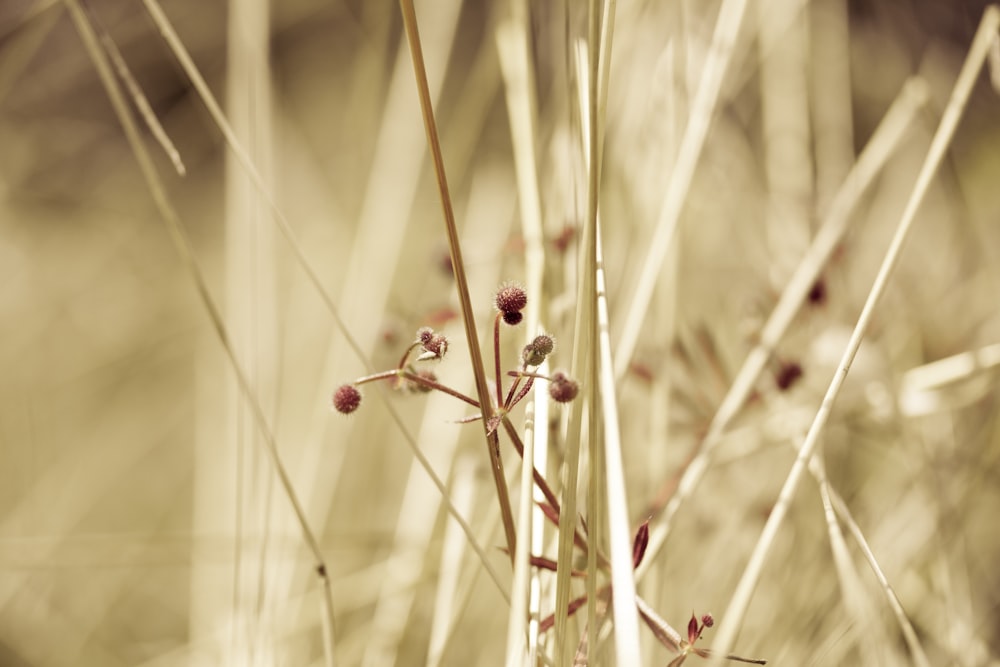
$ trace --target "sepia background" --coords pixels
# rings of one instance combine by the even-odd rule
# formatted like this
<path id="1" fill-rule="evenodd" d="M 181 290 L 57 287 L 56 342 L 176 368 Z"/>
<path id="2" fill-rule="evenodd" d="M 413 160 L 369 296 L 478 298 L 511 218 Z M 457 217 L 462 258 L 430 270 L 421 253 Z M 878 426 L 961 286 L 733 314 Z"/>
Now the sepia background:
<path id="1" fill-rule="evenodd" d="M 0 3 L 0 666 L 325 665 L 323 590 L 254 411 L 259 407 L 322 551 L 331 587 L 335 656 L 340 665 L 493 665 L 505 662 L 509 609 L 408 444 L 423 452 L 507 588 L 512 582 L 480 425 L 456 423 L 475 412 L 444 394 L 404 395 L 368 384 L 360 411 L 345 418 L 329 408 L 332 390 L 373 370 L 392 368 L 422 325 L 449 335 L 449 355 L 433 368 L 443 383 L 474 392 L 438 196 L 398 4 L 367 1 L 255 0 L 154 2 L 12 0 Z M 741 2 L 623 0 L 617 3 L 602 172 L 601 219 L 631 532 L 649 516 L 652 531 L 779 298 L 840 197 L 852 201 L 832 254 L 712 455 L 639 583 L 639 592 L 673 628 L 726 608 L 840 359 L 898 222 L 987 4 L 974 1 L 751 0 L 740 10 L 738 36 L 709 116 L 696 106 L 718 20 Z M 1000 430 L 996 373 L 1000 356 L 1000 44 L 993 69 L 983 68 L 821 439 L 825 473 L 863 535 L 915 632 L 906 635 L 844 514 L 829 520 L 815 478 L 804 479 L 770 553 L 733 650 L 775 665 L 1000 665 Z M 542 326 L 558 338 L 553 367 L 571 366 L 580 232 L 587 207 L 576 59 L 588 29 L 585 3 L 500 3 L 422 0 L 417 13 L 481 343 L 491 359 L 492 296 L 501 282 L 526 280 L 524 218 L 533 205 L 544 229 L 544 290 L 532 295 Z M 711 118 L 677 226 L 636 330 L 628 326 L 672 178 L 692 123 Z M 95 69 L 94 53 L 108 57 L 158 177 L 150 185 Z M 894 103 L 883 163 L 862 185 L 841 186 Z M 162 31 L 169 24 L 228 120 L 225 133 Z M 528 89 L 530 171 L 517 164 L 511 109 Z M 567 409 L 552 406 L 547 478 L 558 489 Z M 507 27 L 527 34 L 527 81 L 519 83 Z M 643 664 L 667 665 L 674 656 L 643 627 Z M 503 329 L 504 362 L 513 367 L 530 330 Z M 615 664 L 612 639 L 592 640 L 590 664 Z M 554 575 L 540 571 L 541 617 L 554 610 Z M 518 498 L 518 456 L 503 443 L 512 499 Z M 192 255 L 164 221 L 165 210 L 185 230 Z M 227 349 L 245 374 L 253 401 L 241 393 Z M 569 625 L 575 646 L 587 621 L 582 609 Z M 547 528 L 545 557 L 556 558 L 554 530 Z M 225 322 L 224 342 L 212 322 L 213 307 Z"/>

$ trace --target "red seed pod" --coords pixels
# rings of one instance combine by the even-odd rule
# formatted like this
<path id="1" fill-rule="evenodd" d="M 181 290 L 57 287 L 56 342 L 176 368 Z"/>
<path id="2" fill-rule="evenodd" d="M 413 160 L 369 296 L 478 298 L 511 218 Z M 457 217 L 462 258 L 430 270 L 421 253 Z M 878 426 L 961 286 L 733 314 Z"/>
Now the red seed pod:
<path id="1" fill-rule="evenodd" d="M 332 402 L 335 409 L 342 414 L 349 414 L 355 411 L 359 406 L 361 402 L 361 394 L 355 386 L 351 385 L 343 385 L 334 392 Z"/>
<path id="2" fill-rule="evenodd" d="M 547 334 L 542 334 L 535 337 L 522 351 L 522 359 L 526 365 L 533 366 L 538 366 L 542 364 L 547 356 L 554 350 L 555 344 L 554 338 Z"/>
<path id="3" fill-rule="evenodd" d="M 505 283 L 497 293 L 495 299 L 495 304 L 497 309 L 506 316 L 509 313 L 519 313 L 526 306 L 527 300 L 527 294 L 522 286 L 512 283 Z"/>
<path id="4" fill-rule="evenodd" d="M 438 359 L 442 359 L 447 352 L 448 342 L 447 337 L 442 334 L 435 333 L 430 327 L 423 327 L 417 331 L 417 340 L 421 343 L 422 348 L 425 352 L 418 357 L 418 360 Z"/>
<path id="5" fill-rule="evenodd" d="M 515 326 L 523 320 L 523 316 L 521 312 L 515 311 L 508 312 L 502 312 L 502 318 L 505 323 L 511 326 Z"/>
<path id="6" fill-rule="evenodd" d="M 568 377 L 564 372 L 556 371 L 552 376 L 549 388 L 549 393 L 552 399 L 561 403 L 566 403 L 571 401 L 577 396 L 579 389 L 577 382 Z"/>

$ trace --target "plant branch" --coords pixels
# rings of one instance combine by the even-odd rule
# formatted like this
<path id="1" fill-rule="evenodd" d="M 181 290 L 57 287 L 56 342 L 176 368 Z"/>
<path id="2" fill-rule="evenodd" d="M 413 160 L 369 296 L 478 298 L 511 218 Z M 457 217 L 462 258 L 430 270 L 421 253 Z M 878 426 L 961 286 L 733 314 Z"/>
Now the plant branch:
<path id="1" fill-rule="evenodd" d="M 879 300 L 898 261 L 902 248 L 933 177 L 948 148 L 977 78 L 1000 27 L 1000 8 L 994 5 L 987 8 L 951 95 L 896 230 L 837 369 L 782 489 L 729 604 L 713 646 L 713 652 L 724 655 L 730 651 L 769 553 L 808 463 L 817 449 L 820 437 L 872 318 Z"/>
<path id="2" fill-rule="evenodd" d="M 440 146 L 420 40 L 416 16 L 412 0 L 399 0 L 413 63 L 417 88 L 429 147 L 431 152 L 442 205 L 451 258 L 475 380 L 478 398 L 483 414 L 483 425 L 505 533 L 508 551 L 512 560 L 515 552 L 516 538 L 512 512 L 496 433 L 489 432 L 489 425 L 493 412 L 468 286 L 466 274 Z"/>

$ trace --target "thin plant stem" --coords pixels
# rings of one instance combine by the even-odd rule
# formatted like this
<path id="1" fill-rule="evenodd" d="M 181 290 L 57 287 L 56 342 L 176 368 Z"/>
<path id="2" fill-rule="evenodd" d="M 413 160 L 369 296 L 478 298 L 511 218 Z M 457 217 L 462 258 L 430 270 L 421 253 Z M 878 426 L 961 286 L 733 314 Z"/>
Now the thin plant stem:
<path id="1" fill-rule="evenodd" d="M 953 137 L 974 85 L 1000 25 L 1000 8 L 991 4 L 985 12 L 953 90 L 892 240 L 835 374 L 786 480 L 724 615 L 712 649 L 723 655 L 732 647 L 778 530 L 782 524 L 807 464 L 817 448 L 823 430 L 872 318 L 878 302 L 898 261 L 903 246 L 924 197 Z"/>
<path id="2" fill-rule="evenodd" d="M 534 127 L 536 114 L 535 86 L 528 40 L 531 28 L 528 0 L 511 0 L 511 19 L 503 22 L 496 29 L 496 40 L 510 125 L 521 227 L 525 245 L 525 281 L 527 294 L 533 295 L 527 305 L 524 324 L 528 338 L 538 330 L 545 303 L 544 280 L 545 259 L 544 238 L 535 147 L 536 140 Z M 515 596 L 527 595 L 526 615 L 510 617 L 507 662 L 522 659 L 527 664 L 536 664 L 538 649 L 538 625 L 541 597 L 538 593 L 541 587 L 537 568 L 530 567 L 529 555 L 540 551 L 545 522 L 541 510 L 532 504 L 538 492 L 522 485 L 521 509 L 524 513 L 526 501 L 532 510 L 518 522 L 521 536 L 531 535 L 531 540 L 522 540 L 515 555 L 515 583 L 520 584 L 518 568 L 527 573 L 526 589 L 515 588 Z M 525 436 L 527 440 L 530 427 L 533 450 L 522 456 L 522 479 L 530 466 L 533 477 L 537 477 L 537 467 L 543 467 L 546 455 L 547 428 L 535 429 L 534 424 L 546 424 L 549 406 L 547 393 L 536 388 L 525 408 Z M 513 645 L 514 632 L 518 632 L 518 643 L 522 630 L 526 630 L 527 640 L 526 653 L 520 655 Z M 512 384 L 503 408 L 509 410 L 521 380 L 517 377 Z"/>
<path id="3" fill-rule="evenodd" d="M 495 383 L 496 391 L 496 404 L 498 409 L 501 409 L 504 405 L 500 351 L 500 327 L 501 315 L 499 312 L 494 319 L 493 336 L 494 358 Z"/>
<path id="4" fill-rule="evenodd" d="M 472 398 L 458 391 L 423 376 L 404 370 L 393 369 L 365 376 L 354 381 L 354 385 L 360 385 L 387 379 L 399 378 L 404 379 L 423 386 L 429 389 L 436 390 L 454 397 L 467 403 L 477 408 L 481 408 L 479 402 Z"/>
<path id="5" fill-rule="evenodd" d="M 326 625 L 323 629 L 325 658 L 328 666 L 335 665 L 333 614 L 334 609 L 326 562 L 317 538 L 310 526 L 304 510 L 281 458 L 275 437 L 261 406 L 254 395 L 248 376 L 236 356 L 234 347 L 219 310 L 212 299 L 203 275 L 196 262 L 191 242 L 167 196 L 137 127 L 129 112 L 124 96 L 117 84 L 111 66 L 85 13 L 78 0 L 65 0 L 68 10 L 92 60 L 132 150 L 181 261 L 193 279 L 198 296 L 227 357 L 240 389 L 261 435 L 261 439 L 302 532 L 303 538 L 314 560 L 314 571 L 320 581 Z"/>
<path id="6" fill-rule="evenodd" d="M 720 94 L 725 73 L 732 58 L 737 35 L 743 22 L 747 0 L 723 0 L 720 9 L 710 52 L 700 78 L 700 83 L 694 98 L 690 115 L 668 186 L 664 196 L 660 214 L 621 333 L 614 357 L 616 378 L 621 379 L 630 364 L 644 319 L 650 305 L 660 269 L 663 265 L 684 206 Z"/>
<path id="7" fill-rule="evenodd" d="M 926 83 L 920 78 L 908 80 L 873 134 L 833 200 L 815 239 L 806 253 L 768 318 L 758 342 L 748 355 L 719 406 L 696 452 L 686 465 L 679 481 L 669 479 L 664 486 L 677 486 L 673 493 L 659 493 L 666 505 L 655 504 L 647 509 L 647 513 L 659 515 L 652 531 L 646 557 L 639 569 L 638 578 L 642 577 L 666 542 L 675 516 L 684 502 L 690 497 L 708 469 L 712 452 L 721 441 L 726 430 L 746 401 L 759 377 L 801 306 L 809 290 L 847 229 L 851 212 L 900 143 L 918 110 L 929 99 Z"/>
<path id="8" fill-rule="evenodd" d="M 905 641 L 918 667 L 930 667 L 930 663 L 917 634 L 899 599 L 874 554 L 864 534 L 843 499 L 832 487 L 828 485 L 828 490 L 831 503 L 838 516 L 847 526 L 879 584 L 899 625 Z"/>
<path id="9" fill-rule="evenodd" d="M 421 346 L 420 340 L 409 345 L 400 360 L 397 366 L 398 369 L 403 369 L 407 364 L 410 356 L 414 350 Z"/>
<path id="10" fill-rule="evenodd" d="M 170 160 L 177 174 L 182 177 L 186 175 L 186 169 L 181 156 L 152 109 L 144 93 L 132 74 L 123 56 L 111 36 L 92 13 L 88 11 L 91 22 L 99 37 L 101 44 L 108 55 L 111 63 L 119 77 L 125 85 L 141 117 L 155 139 Z"/>
<path id="11" fill-rule="evenodd" d="M 597 343 L 599 377 L 593 379 L 599 387 L 603 430 L 603 447 L 594 451 L 591 462 L 591 484 L 598 488 L 606 488 L 610 549 L 611 553 L 612 599 L 615 612 L 615 643 L 619 664 L 641 664 L 639 637 L 639 617 L 633 603 L 636 593 L 631 545 L 630 522 L 626 499 L 615 382 L 610 339 L 607 300 L 600 232 L 600 220 L 598 215 L 595 249 L 595 272 Z M 588 162 L 601 159 L 603 136 L 602 120 L 606 102 L 610 56 L 610 42 L 602 42 L 600 64 L 593 62 L 598 50 L 589 51 L 588 65 L 591 84 L 586 100 L 581 97 L 581 118 L 590 119 L 585 125 L 587 140 L 597 143 L 598 150 L 590 152 Z M 603 39 L 610 39 L 614 16 L 614 4 L 610 2 L 605 8 Z M 591 579 L 596 580 L 598 549 L 592 548 L 588 553 L 588 573 Z M 588 625 L 591 633 L 596 633 L 597 621 L 594 606 L 588 606 Z M 594 84 L 595 70 L 600 72 L 600 83 Z M 599 512 L 590 513 L 592 523 Z M 581 57 L 580 75 L 583 70 Z"/>
<path id="12" fill-rule="evenodd" d="M 606 487 L 611 575 L 613 584 L 611 592 L 614 614 L 615 644 L 618 664 L 641 664 L 639 637 L 639 619 L 634 602 L 636 591 L 631 546 L 630 522 L 626 499 L 613 361 L 611 349 L 607 300 L 600 233 L 600 221 L 598 213 L 595 220 L 595 266 L 596 350 L 599 360 L 594 366 L 593 381 L 599 389 L 603 438 L 590 441 L 604 445 L 599 449 L 594 449 L 591 462 L 591 484 L 599 489 Z M 588 52 L 589 95 L 581 103 L 581 117 L 585 119 L 586 139 L 590 148 L 587 165 L 596 165 L 598 183 L 603 150 L 603 121 L 607 100 L 615 6 L 615 2 L 611 0 L 604 6 L 603 31 L 599 47 L 592 43 Z M 598 562 L 596 548 L 591 548 L 588 554 L 588 573 L 594 578 Z M 596 611 L 591 604 L 588 609 L 588 627 L 596 634 Z M 591 523 L 599 516 L 599 512 L 590 512 Z"/>
<path id="13" fill-rule="evenodd" d="M 539 488 L 543 494 L 546 500 L 554 509 L 558 513 L 560 509 L 559 501 L 544 477 L 538 470 L 533 468 L 533 478 L 534 482 Z M 526 447 L 517 430 L 507 415 L 504 415 L 502 423 L 513 443 L 514 447 L 518 454 L 523 460 Z"/>
<path id="14" fill-rule="evenodd" d="M 412 0 L 399 0 L 414 68 L 416 84 L 442 205 L 451 258 L 471 360 L 478 398 L 483 414 L 483 426 L 500 508 L 508 550 L 513 563 L 516 544 L 516 535 L 497 435 L 488 428 L 493 413 L 475 321 L 455 219 L 451 201 L 423 57 L 416 16 Z"/>
<path id="15" fill-rule="evenodd" d="M 5 48 L 3 64 L 0 68 L 0 100 L 6 100 L 12 88 L 32 62 L 35 56 L 45 43 L 53 28 L 62 16 L 62 3 L 57 0 L 38 0 L 18 16 L 12 17 L 8 15 L 3 34 L 0 38 L 6 41 L 16 34 L 27 34 L 26 28 L 32 30 L 20 48 Z M 19 3 L 24 7 L 28 3 Z"/>
<path id="16" fill-rule="evenodd" d="M 507 648 L 506 664 L 510 667 L 516 667 L 523 664 L 527 652 L 528 610 L 529 596 L 528 583 L 530 572 L 531 541 L 529 538 L 534 511 L 533 494 L 534 485 L 532 480 L 539 476 L 533 465 L 535 439 L 534 402 L 529 402 L 525 409 L 524 442 L 520 453 L 522 458 L 518 526 L 523 537 L 518 543 L 514 563 L 514 576 L 512 584 L 512 601 L 508 623 Z M 504 414 L 505 427 L 509 421 Z"/>
<path id="17" fill-rule="evenodd" d="M 599 337 L 601 356 L 601 399 L 604 428 L 604 473 L 607 491 L 611 573 L 613 585 L 612 596 L 618 664 L 642 664 L 639 646 L 639 621 L 633 601 L 636 595 L 629 512 L 628 511 L 615 382 L 610 339 L 606 288 L 600 242 L 598 237 L 598 269 L 597 282 Z"/>
<path id="18" fill-rule="evenodd" d="M 585 250 L 586 290 L 582 297 L 588 301 L 586 326 L 589 330 L 588 369 L 585 382 L 593 387 L 588 409 L 588 474 L 587 495 L 588 539 L 593 548 L 588 549 L 586 590 L 588 594 L 587 617 L 588 636 L 592 637 L 592 655 L 597 655 L 598 620 L 602 614 L 598 608 L 597 581 L 597 547 L 604 539 L 604 525 L 607 502 L 602 482 L 605 460 L 605 415 L 598 405 L 604 406 L 603 388 L 600 383 L 599 316 L 598 312 L 600 249 L 599 209 L 602 162 L 602 121 L 599 102 L 602 0 L 591 0 L 589 4 L 586 49 L 586 75 L 578 78 L 587 84 L 578 89 L 586 92 L 586 112 L 581 114 L 585 136 L 583 153 L 588 176 L 587 191 L 586 233 L 590 237 Z M 620 626 L 616 620 L 614 627 L 616 637 L 615 646 L 619 664 L 639 664 L 637 627 L 635 642 L 627 635 L 628 643 L 623 643 L 621 632 L 628 624 Z M 628 605 L 626 611 L 635 609 Z M 610 597 L 609 590 L 604 597 Z"/>
<path id="19" fill-rule="evenodd" d="M 361 346 L 351 334 L 333 300 L 316 270 L 308 259 L 287 218 L 278 206 L 272 193 L 266 186 L 263 178 L 247 151 L 242 145 L 218 102 L 164 13 L 157 0 L 142 0 L 154 23 L 199 96 L 230 149 L 244 168 L 272 212 L 275 223 L 288 243 L 298 263 L 357 357 L 371 369 Z"/>
<path id="20" fill-rule="evenodd" d="M 553 509 L 556 515 L 561 517 L 562 513 L 558 499 L 542 474 L 534 467 L 533 472 L 533 479 L 546 501 Z M 516 429 L 505 414 L 503 424 L 514 445 L 516 451 L 523 460 L 525 447 Z M 586 553 L 591 550 L 587 540 L 574 525 L 574 544 Z M 598 550 L 597 554 L 598 562 L 602 568 L 609 567 L 609 560 Z"/>
<path id="21" fill-rule="evenodd" d="M 308 280 L 319 296 L 351 349 L 369 372 L 374 372 L 374 368 L 341 316 L 335 303 L 303 249 L 287 218 L 278 206 L 272 193 L 266 188 L 259 171 L 240 142 L 205 80 L 156 0 L 143 0 L 144 5 L 161 35 L 172 52 L 233 153 L 241 163 L 273 214 L 275 223 L 286 240 Z M 483 548 L 477 541 L 468 523 L 447 496 L 446 487 L 418 446 L 414 437 L 394 406 L 386 398 L 381 391 L 380 396 L 392 420 L 400 430 L 407 445 L 443 498 L 448 511 L 460 526 L 473 549 L 501 594 L 506 598 L 506 593 L 497 573 L 489 561 Z"/>
<path id="22" fill-rule="evenodd" d="M 573 534 L 576 520 L 580 457 L 583 435 L 583 413 L 586 406 L 591 427 L 596 410 L 593 404 L 596 394 L 593 378 L 596 320 L 594 261 L 596 257 L 596 220 L 599 177 L 595 166 L 588 170 L 587 199 L 587 215 L 584 221 L 579 249 L 577 294 L 573 341 L 572 374 L 582 380 L 580 393 L 571 405 L 565 455 L 565 479 L 562 490 L 565 510 L 560 513 L 558 552 L 559 567 L 556 574 L 556 600 L 554 614 L 555 643 L 554 652 L 556 665 L 569 664 L 569 642 L 567 636 L 568 615 L 571 590 L 570 572 L 574 545 Z M 595 36 L 591 44 L 597 43 L 596 21 L 592 16 L 589 20 L 588 35 Z M 590 154 L 596 157 L 596 139 L 584 145 L 584 155 Z M 588 439 L 597 437 L 597 433 L 592 427 L 587 430 Z M 578 89 L 590 84 L 577 76 Z M 582 123 L 590 122 L 585 113 L 581 119 Z M 591 6 L 589 11 L 594 12 L 596 8 Z"/>

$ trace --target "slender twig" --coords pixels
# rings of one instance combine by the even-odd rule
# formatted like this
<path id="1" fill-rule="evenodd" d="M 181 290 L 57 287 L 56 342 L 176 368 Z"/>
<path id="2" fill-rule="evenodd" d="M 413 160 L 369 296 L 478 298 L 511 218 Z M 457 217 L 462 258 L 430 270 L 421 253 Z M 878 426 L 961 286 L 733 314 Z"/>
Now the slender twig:
<path id="1" fill-rule="evenodd" d="M 673 520 L 682 505 L 691 495 L 708 469 L 711 454 L 746 401 L 759 377 L 801 306 L 809 290 L 847 229 L 851 212 L 888 159 L 895 151 L 918 110 L 927 101 L 928 93 L 924 80 L 915 78 L 908 80 L 875 131 L 833 200 L 816 238 L 803 258 L 767 320 L 757 344 L 748 355 L 713 417 L 696 453 L 686 466 L 679 481 L 668 480 L 664 487 L 677 487 L 672 494 L 661 492 L 657 497 L 669 500 L 665 507 L 658 504 L 648 508 L 647 512 L 658 515 L 658 520 L 651 533 L 647 555 L 637 575 L 641 578 L 664 545 L 671 529 Z"/>
<path id="2" fill-rule="evenodd" d="M 929 667 L 930 662 L 920 640 L 899 599 L 874 554 L 863 532 L 844 501 L 832 486 L 827 485 L 831 503 L 839 518 L 847 525 L 848 529 L 860 548 L 870 568 L 876 577 L 902 632 L 905 641 L 918 667 Z M 811 461 L 817 461 L 816 456 Z M 810 465 L 811 469 L 815 466 Z"/>
<path id="3" fill-rule="evenodd" d="M 178 175 L 182 176 L 186 175 L 186 169 L 178 151 L 160 122 L 114 41 L 110 35 L 85 4 L 83 4 L 115 71 L 125 85 L 140 115 L 155 139 L 169 159 Z"/>
<path id="4" fill-rule="evenodd" d="M 636 609 L 630 602 L 636 595 L 632 554 L 628 549 L 631 544 L 630 521 L 626 498 L 624 471 L 618 422 L 616 380 L 611 348 L 605 274 L 600 239 L 600 223 L 598 219 L 597 262 L 597 286 L 599 338 L 601 357 L 601 396 L 604 410 L 606 466 L 605 474 L 607 486 L 613 590 L 613 602 L 615 610 L 616 644 L 619 648 L 617 660 L 641 660 Z M 603 165 L 604 133 L 609 86 L 617 0 L 608 0 L 604 5 L 598 84 L 593 92 L 597 97 L 596 115 L 598 162 Z"/>
<path id="5" fill-rule="evenodd" d="M 746 0 L 724 0 L 721 5 L 710 52 L 700 78 L 700 83 L 692 104 L 691 112 L 668 187 L 665 194 L 656 228 L 626 318 L 614 357 L 616 378 L 621 379 L 629 366 L 645 316 L 649 308 L 660 269 L 663 265 L 684 206 L 720 94 L 725 73 L 732 58 L 737 35 L 742 24 L 747 4 Z"/>
<path id="6" fill-rule="evenodd" d="M 523 537 L 517 544 L 518 551 L 514 556 L 514 579 L 512 583 L 512 603 L 508 623 L 507 650 L 506 664 L 510 667 L 516 667 L 525 663 L 529 641 L 527 632 L 529 597 L 528 583 L 530 575 L 531 540 L 528 539 L 535 510 L 533 500 L 533 481 L 541 477 L 533 466 L 535 440 L 534 401 L 527 405 L 525 410 L 524 443 L 520 452 L 522 460 L 520 485 L 521 489 L 518 522 Z M 504 418 L 505 427 L 509 422 L 505 413 Z"/>
<path id="7" fill-rule="evenodd" d="M 410 49 L 422 114 L 440 194 L 454 275 L 463 317 L 463 321 L 472 364 L 478 399 L 483 413 L 483 425 L 505 533 L 508 550 L 513 560 L 516 544 L 516 536 L 511 507 L 496 433 L 489 430 L 489 423 L 493 413 L 475 321 L 455 219 L 436 125 L 423 57 L 416 16 L 412 0 L 400 0 L 406 34 Z"/>
<path id="8" fill-rule="evenodd" d="M 764 565 L 808 462 L 817 448 L 821 435 L 882 294 L 897 263 L 904 243 L 936 171 L 948 148 L 984 61 L 1000 26 L 1000 8 L 994 5 L 987 8 L 951 95 L 892 240 L 835 374 L 789 474 L 724 615 L 712 649 L 723 655 L 732 647 Z"/>
<path id="9" fill-rule="evenodd" d="M 354 381 L 355 386 L 387 379 L 404 379 L 432 390 L 436 390 L 454 397 L 480 409 L 480 403 L 471 397 L 427 377 L 402 369 L 394 369 L 365 376 Z"/>
<path id="10" fill-rule="evenodd" d="M 502 376 L 500 352 L 500 328 L 501 314 L 498 312 L 494 319 L 493 336 L 494 360 L 495 381 L 496 393 L 496 405 L 499 410 L 505 405 L 503 395 Z"/>
<path id="11" fill-rule="evenodd" d="M 598 238 L 598 272 L 597 281 L 598 297 L 599 339 L 601 355 L 601 398 L 604 428 L 605 481 L 607 488 L 613 605 L 614 609 L 615 637 L 619 664 L 642 664 L 639 649 L 639 624 L 635 606 L 631 603 L 636 594 L 631 547 L 630 521 L 627 503 L 614 373 L 609 332 L 607 298 L 600 242 Z"/>
<path id="12" fill-rule="evenodd" d="M 584 222 L 579 249 L 579 271 L 573 341 L 572 374 L 582 380 L 581 394 L 571 405 L 565 455 L 565 480 L 563 486 L 564 509 L 560 514 L 558 553 L 559 569 L 556 576 L 556 599 L 554 615 L 555 643 L 554 652 L 556 664 L 568 664 L 569 643 L 566 636 L 570 598 L 570 568 L 574 546 L 573 533 L 577 510 L 577 492 L 583 429 L 583 413 L 586 405 L 591 422 L 598 412 L 592 402 L 597 389 L 593 380 L 596 361 L 594 357 L 596 329 L 595 272 L 597 203 L 599 178 L 596 169 L 588 169 L 587 204 L 587 216 Z M 596 139 L 584 146 L 584 154 L 593 156 L 592 164 L 596 163 Z M 592 44 L 596 44 L 598 31 L 595 18 L 591 15 L 588 34 L 593 36 Z M 580 95 L 589 83 L 578 76 L 576 84 Z M 588 427 L 588 438 L 599 437 L 596 429 Z M 581 122 L 588 122 L 587 114 L 583 114 Z M 595 12 L 596 8 L 590 6 L 590 12 Z"/>
<path id="13" fill-rule="evenodd" d="M 242 165 L 271 210 L 276 224 L 310 283 L 315 290 L 351 349 L 369 372 L 374 372 L 374 368 L 358 341 L 344 321 L 332 297 L 309 260 L 287 218 L 277 204 L 273 195 L 266 187 L 259 171 L 240 142 L 205 80 L 156 0 L 142 0 L 151 18 L 193 86 L 232 152 Z M 392 403 L 385 399 L 385 393 L 379 392 L 380 397 L 393 422 L 399 429 L 409 449 L 429 477 L 444 501 L 447 510 L 462 530 L 475 553 L 502 595 L 506 598 L 506 593 L 498 575 L 467 522 L 448 497 L 445 485 L 418 446 L 416 440 Z"/>
<path id="14" fill-rule="evenodd" d="M 232 369 L 241 393 L 249 408 L 261 435 L 261 439 L 302 532 L 303 538 L 314 560 L 314 571 L 320 580 L 326 625 L 323 629 L 325 646 L 332 650 L 335 634 L 333 624 L 333 603 L 326 563 L 318 539 L 310 526 L 304 510 L 281 458 L 275 437 L 259 402 L 254 394 L 246 372 L 236 356 L 234 347 L 220 311 L 212 299 L 203 275 L 196 262 L 191 242 L 168 198 L 138 129 L 130 114 L 123 94 L 115 80 L 111 66 L 85 13 L 77 0 L 66 0 L 66 5 L 104 86 L 152 196 L 182 263 L 194 281 L 195 288 Z M 333 653 L 326 650 L 327 665 L 334 665 L 336 661 Z"/>
<path id="15" fill-rule="evenodd" d="M 511 19 L 499 25 L 496 34 L 497 47 L 505 89 L 511 132 L 520 217 L 525 247 L 525 280 L 527 293 L 532 296 L 527 305 L 524 323 L 527 337 L 538 331 L 546 303 L 544 285 L 545 255 L 541 207 L 535 149 L 534 119 L 536 115 L 535 88 L 528 39 L 531 28 L 528 0 L 511 0 Z M 510 633 L 514 632 L 527 622 L 527 651 L 524 664 L 536 664 L 538 649 L 538 620 L 541 602 L 538 569 L 533 567 L 529 570 L 528 591 L 514 590 L 517 595 L 527 592 L 528 598 L 527 617 L 510 617 Z M 545 523 L 540 509 L 533 506 L 532 512 L 518 523 L 522 536 L 530 532 L 531 544 L 519 545 L 515 557 L 515 584 L 518 576 L 517 567 L 528 569 L 528 555 L 541 549 Z M 532 429 L 534 451 L 522 456 L 522 477 L 526 467 L 531 466 L 533 476 L 537 476 L 537 468 L 545 465 L 548 428 Z M 537 387 L 525 409 L 527 438 L 529 414 L 533 417 L 533 424 L 547 424 L 549 401 L 548 393 Z M 509 410 L 521 379 L 517 377 L 511 386 L 503 407 Z M 522 509 L 526 500 L 534 501 L 539 491 L 522 487 Z M 520 658 L 508 644 L 508 661 Z"/>

